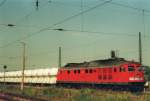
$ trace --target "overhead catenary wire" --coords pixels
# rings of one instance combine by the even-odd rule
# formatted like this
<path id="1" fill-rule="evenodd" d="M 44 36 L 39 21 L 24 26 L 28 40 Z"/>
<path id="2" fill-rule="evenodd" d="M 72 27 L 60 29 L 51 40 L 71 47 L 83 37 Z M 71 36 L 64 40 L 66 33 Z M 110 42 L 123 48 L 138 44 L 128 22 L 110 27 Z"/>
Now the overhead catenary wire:
<path id="1" fill-rule="evenodd" d="M 97 5 L 87 9 L 74 15 L 73 15 L 62 20 L 57 22 L 57 23 L 54 24 L 49 27 L 43 28 L 29 35 L 19 39 L 13 41 L 9 43 L 2 46 L 0 46 L 0 48 L 4 48 L 9 46 L 13 44 L 18 42 L 19 41 L 29 38 L 42 32 L 51 29 L 49 28 L 53 28 L 53 27 L 61 24 L 74 18 L 80 16 L 78 15 L 84 14 L 95 9 L 99 7 L 101 7 L 106 4 L 112 1 L 113 0 L 108 0 L 110 1 L 106 1 L 102 3 L 97 4 Z"/>
<path id="2" fill-rule="evenodd" d="M 129 51 L 123 51 L 123 53 L 128 54 L 132 54 L 137 52 L 137 50 L 129 50 L 131 51 L 127 50 Z M 145 49 L 142 51 L 146 52 L 150 52 L 150 49 Z M 43 53 L 45 54 L 49 54 L 50 52 L 46 53 Z M 41 54 L 37 54 L 39 55 L 43 55 L 43 54 L 42 52 Z M 100 56 L 106 56 L 104 55 L 97 55 Z M 19 58 L 21 57 L 17 57 L 13 59 Z M 12 67 L 11 63 L 10 66 Z M 87 43 L 86 47 L 88 45 Z M 35 55 L 33 56 L 38 56 L 36 55 Z M 71 47 L 70 49 L 72 49 Z M 4 65 L 3 63 L 2 65 Z M 56 52 L 56 51 L 55 50 L 55 52 Z M 32 57 L 32 56 L 31 55 L 31 57 Z M 95 56 L 94 57 L 95 59 Z M 0 56 L 0 58 L 1 58 L 1 57 Z M 89 57 L 88 56 L 88 58 L 89 58 Z M 91 57 L 90 56 L 90 58 L 91 58 Z M 92 56 L 92 58 L 93 58 L 93 57 Z M 31 65 L 31 64 L 30 63 L 30 65 Z M 15 67 L 16 67 L 16 66 L 15 65 Z M 18 65 L 18 67 L 19 67 L 19 66 Z"/>
<path id="3" fill-rule="evenodd" d="M 119 6 L 127 7 L 138 10 L 142 10 L 141 9 L 130 6 L 122 4 L 117 3 L 112 1 L 112 0 L 109 1 L 103 0 L 100 1 L 104 1 L 108 3 L 116 4 L 121 5 Z M 32 13 L 30 13 L 26 15 L 25 18 L 29 17 L 31 14 Z M 142 9 L 145 11 L 149 11 L 150 10 Z M 42 6 L 45 7 L 45 5 Z M 47 4 L 49 3 L 44 3 Z M 51 0 L 50 2 L 52 2 Z M 110 1 L 111 1 L 111 2 L 110 3 Z M 112 3 L 112 2 L 113 2 L 114 3 Z M 83 4 L 82 3 L 82 5 L 83 5 Z M 36 11 L 36 10 L 35 9 L 35 11 Z M 81 13 L 81 15 L 82 15 L 82 14 Z"/>
<path id="4" fill-rule="evenodd" d="M 53 54 L 57 52 L 54 50 L 53 51 L 49 50 L 48 51 L 42 52 L 31 54 L 27 57 L 35 57 L 43 55 Z M 80 48 L 81 48 L 85 48 L 93 45 L 99 41 L 101 39 L 97 39 L 94 41 L 89 43 L 83 44 L 80 45 Z M 13 59 L 17 59 L 22 57 L 20 56 L 0 56 L 0 58 L 4 58 Z M 64 49 L 66 50 L 70 50 L 68 51 L 73 50 L 74 50 L 79 48 L 78 45 L 76 48 L 75 45 L 72 49 L 72 47 L 68 47 Z M 125 51 L 124 50 L 125 53 L 129 52 L 132 53 L 137 51 L 137 49 L 133 49 L 135 50 L 132 49 L 131 50 Z M 142 50 L 145 52 L 150 51 L 150 49 L 147 48 L 147 49 Z"/>
<path id="5" fill-rule="evenodd" d="M 127 36 L 132 37 L 136 37 L 139 35 L 136 33 L 125 33 L 111 32 L 104 32 L 100 31 L 102 32 L 98 31 L 94 31 L 84 30 L 85 31 L 78 30 L 64 29 L 48 29 L 51 30 L 58 30 L 59 32 L 59 30 L 72 32 L 76 32 L 87 33 L 100 35 L 104 35 L 115 36 L 113 35 L 120 36 Z M 147 35 L 146 38 L 150 38 L 150 36 Z"/>
<path id="6" fill-rule="evenodd" d="M 72 16 L 68 17 L 65 19 L 57 23 L 56 23 L 49 27 L 45 28 L 46 30 L 53 27 L 61 24 L 74 18 L 79 16 L 80 15 L 84 14 L 93 10 L 99 7 L 101 7 L 108 3 L 112 1 L 113 0 L 108 0 L 110 1 L 106 1 L 102 3 L 97 4 L 97 5 L 87 9 L 76 14 Z"/>
<path id="7" fill-rule="evenodd" d="M 66 6 L 66 4 L 66 3 L 61 2 L 54 0 L 51 2 L 57 6 L 62 6 L 60 5 Z M 72 7 L 70 8 L 74 7 L 78 7 L 81 8 L 81 3 L 80 5 L 70 4 L 68 5 L 67 6 L 68 7 Z M 90 5 L 92 5 L 96 4 L 94 3 L 96 2 L 92 3 L 85 5 L 84 3 L 84 7 L 88 8 L 92 6 Z M 97 2 L 95 3 L 101 2 L 99 1 L 95 1 Z M 60 0 L 60 1 L 61 1 L 62 0 Z"/>
<path id="8" fill-rule="evenodd" d="M 7 47 L 17 42 L 30 37 L 39 33 L 46 30 L 51 30 L 49 29 L 50 27 L 47 28 L 44 28 L 40 30 L 25 37 L 14 41 L 5 45 L 0 47 L 1 48 Z M 67 18 L 57 23 L 52 25 L 51 27 L 53 27 L 54 26 L 62 23 L 69 20 L 72 18 L 84 13 L 85 13 L 90 10 L 96 8 L 94 7 L 98 8 L 96 7 L 101 5 L 100 4 L 98 5 L 97 5 L 89 9 L 79 13 L 73 16 Z M 97 32 L 86 31 L 82 31 L 82 32 L 93 33 L 98 33 L 109 34 L 113 34 L 111 33 Z M 101 6 L 105 4 L 110 2 L 111 1 L 107 2 L 109 1 L 102 3 Z M 131 35 L 125 34 L 128 36 L 133 36 L 135 35 Z M 71 30 L 70 29 L 70 31 L 71 31 Z M 73 31 L 73 30 L 72 29 L 72 31 Z M 119 35 L 119 34 L 118 33 L 118 35 Z M 68 19 L 68 20 L 67 20 L 67 19 Z"/>
<path id="9" fill-rule="evenodd" d="M 145 29 L 146 31 L 145 26 L 145 13 L 150 13 L 150 10 L 146 9 L 139 8 L 127 5 L 119 3 L 113 2 L 113 1 L 109 3 L 111 4 L 123 7 L 128 8 L 139 11 L 141 12 L 142 10 L 142 18 L 143 28 L 144 38 L 146 36 L 145 33 Z M 103 1 L 107 1 L 105 0 L 100 0 Z"/>
<path id="10" fill-rule="evenodd" d="M 4 5 L 7 0 L 4 0 L 0 2 L 0 7 Z"/>
<path id="11" fill-rule="evenodd" d="M 115 2 L 112 1 L 110 2 L 107 0 L 108 1 L 104 0 L 99 0 L 102 1 L 109 2 L 111 4 L 119 6 L 128 8 L 140 11 L 144 11 L 144 13 L 147 12 L 149 12 L 150 14 L 150 10 L 146 9 L 143 9 L 134 7 L 127 5 Z M 23 18 L 19 20 L 19 22 L 23 20 L 24 19 L 26 19 L 32 15 L 32 13 L 33 13 L 38 10 L 34 10 L 32 11 L 28 14 L 23 17 Z M 55 2 L 50 0 L 48 3 L 46 2 L 45 4 L 41 5 L 41 8 L 39 9 L 46 7 L 46 5 L 49 3 L 55 3 Z M 83 18 L 84 17 L 82 13 L 81 15 L 81 29 L 82 31 L 83 23 L 84 23 Z M 81 11 L 83 11 L 83 0 L 81 0 L 81 5 L 80 3 Z"/>
<path id="12" fill-rule="evenodd" d="M 101 32 L 96 32 L 88 31 L 84 31 L 80 30 L 82 31 L 78 30 L 65 30 L 68 31 L 80 32 L 87 33 L 94 33 L 106 35 L 113 35 L 111 34 L 118 35 L 122 35 L 118 33 L 113 33 Z M 130 35 L 126 33 L 127 34 L 123 36 L 137 36 L 135 35 Z M 144 8 L 143 10 L 143 12 L 144 10 L 143 15 L 145 12 Z M 49 29 L 52 30 L 54 29 Z M 137 10 L 138 10 L 138 9 L 137 8 Z M 149 36 L 148 35 L 148 37 L 149 37 Z"/>
<path id="13" fill-rule="evenodd" d="M 90 33 L 94 33 L 98 35 L 104 34 L 103 35 L 115 36 L 113 35 L 120 36 L 125 36 L 136 37 L 138 36 L 134 33 L 135 34 L 123 33 L 117 33 L 103 32 L 89 31 L 83 30 L 85 31 L 75 30 L 69 30 L 65 29 L 65 30 L 62 29 L 62 31 L 67 31 L 76 32 L 88 33 L 92 34 Z M 0 48 L 4 48 L 9 46 L 20 41 L 24 39 L 26 39 L 32 36 L 40 33 L 41 32 L 45 30 L 44 28 L 43 30 L 41 30 L 37 33 L 33 33 L 27 36 L 22 38 L 23 39 L 19 39 L 5 45 L 0 47 Z M 150 36 L 146 35 L 148 36 L 145 36 L 145 38 L 150 38 Z M 59 30 L 57 29 L 48 29 L 49 30 Z M 47 29 L 46 29 L 46 30 L 47 30 Z"/>
<path id="14" fill-rule="evenodd" d="M 143 11 L 144 9 L 144 12 L 150 13 L 150 10 L 146 9 L 139 8 L 128 5 L 123 4 L 112 1 L 113 2 L 108 2 L 111 4 L 123 7 L 128 8 L 139 11 Z M 102 1 L 107 1 L 105 0 L 99 0 Z"/>
<path id="15" fill-rule="evenodd" d="M 85 30 L 84 29 L 84 16 L 85 15 L 81 14 L 81 31 Z M 83 5 L 84 1 L 82 0 L 81 1 L 81 13 L 83 10 Z"/>

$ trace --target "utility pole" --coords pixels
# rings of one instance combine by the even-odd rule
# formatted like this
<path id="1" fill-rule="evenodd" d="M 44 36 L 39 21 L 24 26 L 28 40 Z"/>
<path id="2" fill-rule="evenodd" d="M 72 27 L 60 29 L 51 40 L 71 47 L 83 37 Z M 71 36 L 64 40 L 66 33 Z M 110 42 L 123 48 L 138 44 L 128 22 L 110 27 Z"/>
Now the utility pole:
<path id="1" fill-rule="evenodd" d="M 22 70 L 22 75 L 21 88 L 22 93 L 24 90 L 24 77 L 25 65 L 25 61 L 26 63 L 25 58 L 25 54 L 26 44 L 23 42 L 21 42 L 23 46 L 22 61 L 22 67 L 23 65 Z"/>
<path id="2" fill-rule="evenodd" d="M 141 65 L 142 63 L 142 43 L 141 36 L 141 32 L 139 32 L 139 61 Z"/>
<path id="3" fill-rule="evenodd" d="M 5 77 L 7 66 L 5 65 L 3 66 L 4 70 L 4 87 L 5 89 L 5 85 L 6 81 L 5 83 Z"/>
<path id="4" fill-rule="evenodd" d="M 61 68 L 61 47 L 59 47 L 59 60 L 58 67 Z"/>

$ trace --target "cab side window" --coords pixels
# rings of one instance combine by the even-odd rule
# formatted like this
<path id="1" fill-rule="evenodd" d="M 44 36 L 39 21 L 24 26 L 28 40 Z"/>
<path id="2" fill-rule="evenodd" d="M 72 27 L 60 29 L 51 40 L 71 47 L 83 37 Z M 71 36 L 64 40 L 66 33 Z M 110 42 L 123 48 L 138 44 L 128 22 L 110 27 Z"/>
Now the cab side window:
<path id="1" fill-rule="evenodd" d="M 74 74 L 76 74 L 76 72 L 78 71 L 74 70 Z"/>
<path id="2" fill-rule="evenodd" d="M 120 72 L 125 72 L 125 68 L 124 67 L 120 67 Z"/>
<path id="3" fill-rule="evenodd" d="M 87 70 L 86 68 L 85 73 L 88 73 L 88 69 Z"/>
<path id="4" fill-rule="evenodd" d="M 67 73 L 70 74 L 70 70 L 68 70 Z"/>
<path id="5" fill-rule="evenodd" d="M 117 70 L 118 69 L 114 68 L 114 72 L 117 72 Z"/>

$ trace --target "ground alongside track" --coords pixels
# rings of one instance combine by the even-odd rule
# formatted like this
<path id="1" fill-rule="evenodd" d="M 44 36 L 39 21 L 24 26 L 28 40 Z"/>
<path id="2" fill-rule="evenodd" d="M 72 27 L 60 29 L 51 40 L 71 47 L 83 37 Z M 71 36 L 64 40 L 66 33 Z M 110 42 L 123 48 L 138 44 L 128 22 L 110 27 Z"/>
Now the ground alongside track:
<path id="1" fill-rule="evenodd" d="M 37 86 L 31 87 L 25 87 L 24 92 L 23 94 L 20 90 L 20 86 L 16 87 L 8 86 L 10 87 L 4 87 L 6 88 L 0 86 L 0 99 L 3 99 L 1 101 L 150 101 L 150 93 L 136 92 L 133 93 L 125 91 L 117 91 L 93 89 L 86 88 L 80 89 L 73 89 L 53 87 L 41 87 Z"/>

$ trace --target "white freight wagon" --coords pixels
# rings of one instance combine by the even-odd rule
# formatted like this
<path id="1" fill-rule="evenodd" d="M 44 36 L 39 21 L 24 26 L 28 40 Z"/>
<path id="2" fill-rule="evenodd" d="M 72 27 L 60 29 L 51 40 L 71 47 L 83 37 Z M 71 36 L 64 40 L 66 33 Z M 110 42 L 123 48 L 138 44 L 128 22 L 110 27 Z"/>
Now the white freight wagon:
<path id="1" fill-rule="evenodd" d="M 58 68 L 48 68 L 44 69 L 40 69 L 26 70 L 24 72 L 24 83 L 30 83 L 45 84 L 55 84 L 57 79 Z M 8 71 L 10 72 L 5 72 L 5 82 L 10 83 L 20 83 L 22 80 L 22 71 Z M 4 72 L 0 72 L 0 82 L 4 82 Z"/>

